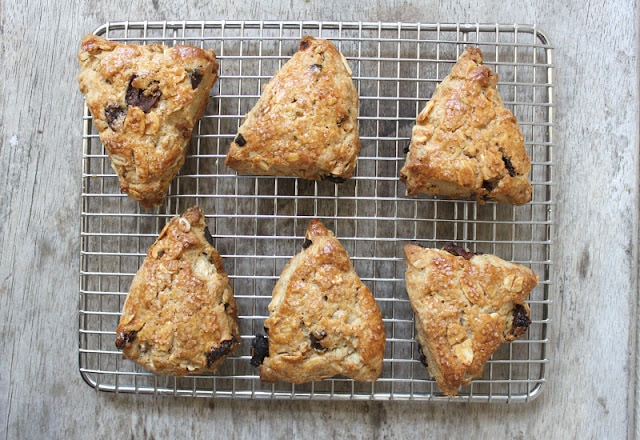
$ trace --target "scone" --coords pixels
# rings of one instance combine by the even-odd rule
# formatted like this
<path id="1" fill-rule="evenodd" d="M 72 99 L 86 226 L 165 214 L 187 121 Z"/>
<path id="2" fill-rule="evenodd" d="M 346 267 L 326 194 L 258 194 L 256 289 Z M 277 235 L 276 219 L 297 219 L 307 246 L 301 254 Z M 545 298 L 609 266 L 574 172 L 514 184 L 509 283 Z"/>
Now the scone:
<path id="1" fill-rule="evenodd" d="M 416 124 L 413 128 L 411 140 L 405 163 L 400 172 L 400 179 L 405 183 L 408 196 L 422 193 L 454 199 L 472 198 L 481 203 L 487 200 L 516 205 L 523 205 L 530 201 L 532 196 L 532 187 L 528 177 L 530 169 L 530 159 L 525 149 L 524 137 L 514 116 L 504 105 L 497 89 L 498 76 L 482 63 L 483 58 L 480 49 L 470 46 L 460 57 L 448 76 L 436 88 L 432 98 L 418 115 Z"/>
<path id="2" fill-rule="evenodd" d="M 407 264 L 406 277 L 406 287 L 415 316 L 418 342 L 424 356 L 421 360 L 426 366 L 430 375 L 435 378 L 444 395 L 457 395 L 461 385 L 468 385 L 472 379 L 482 377 L 484 364 L 503 342 L 511 342 L 525 333 L 530 323 L 530 310 L 525 300 L 537 283 L 537 275 L 529 268 L 505 261 L 494 255 L 475 254 L 463 248 L 450 244 L 441 249 L 429 249 L 411 244 L 403 247 Z"/>
<path id="3" fill-rule="evenodd" d="M 357 121 L 359 104 L 357 91 L 352 80 L 352 73 L 345 58 L 330 41 L 305 35 L 299 45 L 299 50 L 275 75 L 265 87 L 259 100 L 246 116 L 230 146 L 225 164 L 243 175 L 291 176 L 312 180 L 327 180 L 340 183 L 351 177 L 356 167 L 360 146 Z"/>
<path id="4" fill-rule="evenodd" d="M 237 307 L 229 281 L 222 264 L 222 259 L 211 243 L 212 239 L 205 222 L 205 216 L 199 207 L 193 207 L 180 216 L 176 216 L 164 227 L 155 243 L 149 248 L 146 258 L 133 279 L 116 332 L 116 347 L 122 350 L 123 356 L 132 360 L 154 373 L 180 376 L 214 371 L 223 360 L 236 349 L 240 341 L 237 320 Z"/>
<path id="5" fill-rule="evenodd" d="M 168 191 L 170 183 L 183 165 L 193 128 L 204 112 L 212 86 L 217 78 L 218 67 L 214 50 L 203 50 L 197 47 L 180 45 L 171 48 L 160 45 L 127 45 L 105 39 L 92 34 L 84 37 L 78 57 L 81 68 L 78 80 L 103 144 L 111 160 L 112 166 L 119 177 L 120 189 L 139 202 L 145 208 L 161 204 Z"/>
<path id="6" fill-rule="evenodd" d="M 361 281 L 356 273 L 347 253 L 336 237 L 319 220 L 313 220 L 307 230 L 302 250 L 288 262 L 274 288 L 269 310 L 270 314 L 264 325 L 268 340 L 262 335 L 257 336 L 252 348 L 252 365 L 260 367 L 260 379 L 266 382 L 284 381 L 298 384 L 306 382 L 322 380 L 340 374 L 358 381 L 372 381 L 378 378 L 382 368 L 385 344 L 385 332 L 380 311 L 370 291 Z"/>

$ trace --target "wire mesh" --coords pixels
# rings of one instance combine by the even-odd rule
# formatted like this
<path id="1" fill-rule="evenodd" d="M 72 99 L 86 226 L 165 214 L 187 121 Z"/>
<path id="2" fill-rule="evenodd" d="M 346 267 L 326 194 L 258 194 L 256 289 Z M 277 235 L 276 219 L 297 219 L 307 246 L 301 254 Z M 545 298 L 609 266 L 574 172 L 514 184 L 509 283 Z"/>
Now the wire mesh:
<path id="1" fill-rule="evenodd" d="M 83 118 L 83 146 L 79 321 L 79 366 L 84 380 L 97 390 L 162 395 L 248 398 L 493 401 L 527 401 L 538 395 L 544 382 L 548 353 L 548 312 L 551 290 L 553 199 L 552 47 L 542 30 L 527 25 L 224 21 L 167 21 L 159 22 L 108 22 L 94 32 L 112 40 L 141 44 L 188 44 L 215 49 L 221 69 L 204 116 L 194 131 L 186 164 L 173 182 L 164 206 L 144 211 L 121 191 L 86 106 Z M 340 377 L 302 385 L 261 383 L 257 370 L 249 365 L 252 335 L 262 330 L 273 287 L 286 262 L 299 251 L 310 218 L 319 218 L 337 235 L 352 258 L 357 273 L 373 293 L 382 311 L 387 337 L 383 373 L 374 383 L 360 383 Z M 118 320 L 131 280 L 163 225 L 173 216 L 196 204 L 204 210 L 216 247 L 222 255 L 238 302 L 242 347 L 213 374 L 178 378 L 152 375 L 121 356 L 114 343 Z M 412 311 L 404 287 L 403 244 L 417 243 L 436 248 L 452 240 L 473 250 L 493 254 L 531 267 L 541 279 L 529 299 L 532 323 L 524 338 L 502 346 L 488 362 L 483 377 L 462 388 L 458 397 L 444 397 L 419 361 Z M 481 47 L 487 65 L 499 74 L 498 90 L 520 123 L 532 165 L 533 201 L 521 207 L 439 199 L 435 197 L 406 197 L 404 185 L 398 179 L 415 118 L 467 45 Z M 360 98 L 359 128 L 362 148 L 355 177 L 345 183 L 315 182 L 293 178 L 241 176 L 224 166 L 226 151 L 242 119 L 259 97 L 263 86 L 294 53 L 303 34 L 331 39 L 348 60 Z"/>

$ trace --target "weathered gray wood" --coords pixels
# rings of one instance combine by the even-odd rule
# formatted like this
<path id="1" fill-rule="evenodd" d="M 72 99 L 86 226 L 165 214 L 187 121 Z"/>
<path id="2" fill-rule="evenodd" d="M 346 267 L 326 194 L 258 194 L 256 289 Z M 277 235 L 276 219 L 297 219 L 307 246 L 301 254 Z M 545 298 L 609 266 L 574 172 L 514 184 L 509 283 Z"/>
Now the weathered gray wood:
<path id="1" fill-rule="evenodd" d="M 0 325 L 3 347 L 0 359 L 0 436 L 11 438 L 247 438 L 252 437 L 389 438 L 435 437 L 462 438 L 479 432 L 488 438 L 621 438 L 636 435 L 638 248 L 638 22 L 636 1 L 586 2 L 582 1 L 494 2 L 379 1 L 370 3 L 323 0 L 216 2 L 151 1 L 132 6 L 131 1 L 53 1 L 45 2 L 1 2 L 0 132 Z M 77 358 L 81 97 L 77 90 L 75 54 L 81 37 L 105 21 L 127 19 L 296 19 L 386 21 L 536 23 L 548 33 L 555 48 L 555 161 L 556 205 L 554 302 L 551 309 L 549 382 L 539 399 L 523 405 L 481 404 L 270 402 L 116 396 L 93 392 L 79 377 Z"/>

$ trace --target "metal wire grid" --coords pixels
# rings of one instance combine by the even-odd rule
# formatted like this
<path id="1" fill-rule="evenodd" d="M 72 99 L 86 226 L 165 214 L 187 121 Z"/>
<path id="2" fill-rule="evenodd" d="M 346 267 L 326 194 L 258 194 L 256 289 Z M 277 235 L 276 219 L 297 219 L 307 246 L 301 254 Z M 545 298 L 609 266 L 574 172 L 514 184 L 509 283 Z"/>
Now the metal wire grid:
<path id="1" fill-rule="evenodd" d="M 221 70 L 204 117 L 194 131 L 190 153 L 180 174 L 175 178 L 164 206 L 146 212 L 119 191 L 117 181 L 85 106 L 83 121 L 83 155 L 79 323 L 79 361 L 82 377 L 94 388 L 104 391 L 166 395 L 253 398 L 489 401 L 527 401 L 538 395 L 545 380 L 548 344 L 547 333 L 551 286 L 551 228 L 553 223 L 552 50 L 546 35 L 534 26 L 517 25 L 213 21 L 109 22 L 94 31 L 110 39 L 136 43 L 191 44 L 216 50 Z M 306 226 L 316 216 L 335 232 L 351 256 L 358 273 L 374 294 L 383 314 L 387 338 L 383 373 L 375 383 L 358 383 L 341 377 L 303 385 L 261 383 L 256 369 L 249 365 L 251 339 L 262 330 L 273 286 L 286 262 L 300 250 Z M 180 378 L 151 375 L 123 358 L 114 345 L 115 330 L 128 287 L 148 248 L 168 219 L 195 204 L 202 207 L 234 288 L 240 311 L 241 349 L 213 374 Z M 467 44 L 481 47 L 487 64 L 499 74 L 499 90 L 520 123 L 532 163 L 533 201 L 523 208 L 425 197 L 407 198 L 398 177 L 415 118 Z M 532 323 L 526 337 L 501 347 L 486 365 L 484 377 L 461 389 L 459 397 L 443 397 L 418 360 L 413 316 L 404 285 L 403 244 L 415 242 L 436 248 L 451 240 L 475 250 L 531 266 L 540 277 L 540 284 L 530 295 Z M 348 59 L 361 98 L 359 119 L 362 149 L 355 177 L 342 185 L 288 178 L 240 176 L 223 166 L 227 149 L 245 113 L 255 104 L 265 83 L 296 50 L 300 37 L 307 34 L 331 39 Z"/>

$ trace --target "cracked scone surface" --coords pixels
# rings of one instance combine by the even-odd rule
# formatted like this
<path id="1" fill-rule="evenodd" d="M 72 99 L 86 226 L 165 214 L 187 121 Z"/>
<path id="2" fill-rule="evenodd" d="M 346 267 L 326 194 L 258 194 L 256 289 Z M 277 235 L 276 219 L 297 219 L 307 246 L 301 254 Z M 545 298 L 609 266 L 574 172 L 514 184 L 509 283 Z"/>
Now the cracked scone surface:
<path id="1" fill-rule="evenodd" d="M 210 91 L 217 77 L 218 67 L 214 50 L 204 50 L 193 46 L 179 45 L 172 48 L 156 44 L 146 45 L 121 44 L 92 34 L 83 38 L 78 58 L 80 65 L 79 84 L 103 144 L 110 158 L 112 166 L 118 175 L 121 191 L 136 199 L 145 208 L 161 204 L 172 180 L 183 165 L 194 126 L 202 116 L 208 100 Z"/>
<path id="2" fill-rule="evenodd" d="M 122 350 L 123 356 L 132 360 L 154 373 L 180 376 L 214 371 L 223 360 L 236 349 L 240 341 L 237 322 L 237 307 L 233 292 L 219 254 L 209 241 L 203 212 L 197 207 L 193 207 L 180 216 L 174 218 L 164 227 L 155 243 L 149 248 L 146 258 L 133 279 L 116 332 L 116 346 Z"/>
<path id="3" fill-rule="evenodd" d="M 477 255 L 454 246 L 443 249 L 430 249 L 411 244 L 404 247 L 407 268 L 405 278 L 407 291 L 416 320 L 417 340 L 420 345 L 429 374 L 435 378 L 442 392 L 447 395 L 457 395 L 460 387 L 469 384 L 471 380 L 482 376 L 485 363 L 502 343 L 513 341 L 524 334 L 530 323 L 530 310 L 525 300 L 537 283 L 537 277 L 532 270 L 524 266 L 505 261 L 494 255 Z"/>
<path id="4" fill-rule="evenodd" d="M 282 381 L 300 383 L 322 380 L 340 374 L 358 381 L 372 381 L 378 378 L 382 370 L 385 342 L 385 332 L 380 311 L 370 291 L 361 281 L 355 271 L 347 253 L 336 237 L 319 220 L 313 220 L 307 230 L 304 248 L 300 253 L 293 257 L 284 269 L 273 291 L 273 297 L 269 307 L 270 315 L 264 325 L 268 335 L 269 356 L 265 357 L 260 368 L 260 379 L 269 382 Z"/>
<path id="5" fill-rule="evenodd" d="M 406 184 L 407 194 L 412 195 L 422 193 L 456 199 L 473 198 L 480 202 L 488 200 L 515 205 L 522 205 L 530 201 L 532 196 L 532 187 L 528 177 L 530 169 L 530 159 L 526 152 L 523 135 L 514 115 L 505 107 L 497 88 L 498 76 L 482 63 L 483 58 L 480 49 L 470 46 L 462 54 L 448 76 L 437 86 L 431 99 L 420 113 L 414 126 L 405 164 L 400 173 L 401 180 Z"/>
<path id="6" fill-rule="evenodd" d="M 299 45 L 299 50 L 286 62 L 265 87 L 260 98 L 244 119 L 229 149 L 225 164 L 241 174 L 298 177 L 311 180 L 330 180 L 339 183 L 351 177 L 356 167 L 360 146 L 357 121 L 359 100 L 347 61 L 330 41 L 305 35 Z"/>

